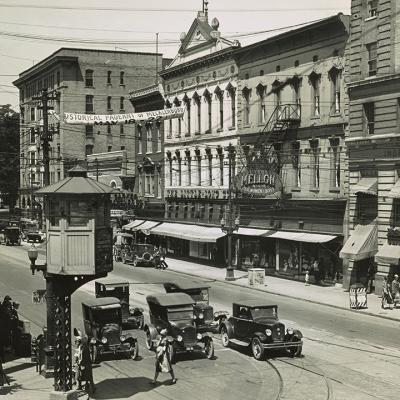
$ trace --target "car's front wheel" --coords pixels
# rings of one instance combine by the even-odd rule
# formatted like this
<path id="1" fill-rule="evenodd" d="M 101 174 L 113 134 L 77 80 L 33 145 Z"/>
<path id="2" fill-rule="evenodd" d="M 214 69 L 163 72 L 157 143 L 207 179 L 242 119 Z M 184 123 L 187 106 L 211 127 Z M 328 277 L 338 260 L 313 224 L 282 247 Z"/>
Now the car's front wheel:
<path id="1" fill-rule="evenodd" d="M 300 357 L 302 353 L 302 345 L 300 345 L 293 347 L 289 348 L 289 353 L 291 357 Z"/>
<path id="2" fill-rule="evenodd" d="M 228 333 L 226 328 L 224 327 L 222 327 L 221 332 L 221 340 L 223 347 L 228 347 L 230 342 L 229 339 Z"/>
<path id="3" fill-rule="evenodd" d="M 205 344 L 204 350 L 206 355 L 207 359 L 213 359 L 214 357 L 214 347 L 213 340 L 210 338 Z"/>
<path id="4" fill-rule="evenodd" d="M 150 330 L 147 329 L 146 332 L 146 346 L 148 350 L 153 350 L 153 342 L 151 337 Z"/>
<path id="5" fill-rule="evenodd" d="M 139 355 L 139 346 L 137 342 L 133 342 L 131 343 L 130 344 L 129 351 L 129 355 L 132 360 L 136 360 Z"/>
<path id="6" fill-rule="evenodd" d="M 264 348 L 259 338 L 257 337 L 255 337 L 252 339 L 251 346 L 253 357 L 257 360 L 262 360 L 264 356 Z"/>

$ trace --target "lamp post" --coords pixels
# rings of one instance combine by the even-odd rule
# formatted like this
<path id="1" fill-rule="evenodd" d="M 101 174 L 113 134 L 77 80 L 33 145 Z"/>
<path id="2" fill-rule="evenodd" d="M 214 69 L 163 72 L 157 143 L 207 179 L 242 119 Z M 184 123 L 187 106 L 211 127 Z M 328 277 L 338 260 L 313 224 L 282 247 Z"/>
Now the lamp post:
<path id="1" fill-rule="evenodd" d="M 239 230 L 239 217 L 235 217 L 232 201 L 232 169 L 233 160 L 235 156 L 235 150 L 233 145 L 229 144 L 227 148 L 228 152 L 228 179 L 229 177 L 228 186 L 228 202 L 225 214 L 225 218 L 222 218 L 220 222 L 222 231 L 227 234 L 228 242 L 228 264 L 226 269 L 226 273 L 225 280 L 229 281 L 233 281 L 235 279 L 234 274 L 234 268 L 232 264 L 232 238 L 233 232 Z"/>

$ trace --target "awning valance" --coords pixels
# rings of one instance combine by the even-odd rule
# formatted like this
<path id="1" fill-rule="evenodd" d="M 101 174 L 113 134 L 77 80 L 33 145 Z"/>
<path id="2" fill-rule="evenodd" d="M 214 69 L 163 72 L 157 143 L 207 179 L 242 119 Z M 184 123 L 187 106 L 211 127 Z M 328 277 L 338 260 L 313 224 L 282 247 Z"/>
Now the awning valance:
<path id="1" fill-rule="evenodd" d="M 274 232 L 269 230 L 263 229 L 253 228 L 243 227 L 239 227 L 239 230 L 235 232 L 234 233 L 238 235 L 253 236 L 260 236 L 268 234 Z"/>
<path id="2" fill-rule="evenodd" d="M 122 225 L 122 229 L 127 230 L 131 230 L 143 223 L 145 222 L 145 220 L 141 220 L 137 219 L 123 226 Z"/>
<path id="3" fill-rule="evenodd" d="M 287 240 L 303 242 L 316 243 L 325 243 L 330 241 L 336 238 L 338 236 L 332 235 L 312 233 L 282 231 L 278 231 L 271 234 L 264 235 L 270 238 L 283 239 Z"/>
<path id="4" fill-rule="evenodd" d="M 376 222 L 366 225 L 357 225 L 351 236 L 347 240 L 340 253 L 340 258 L 348 259 L 352 260 L 357 261 L 372 257 L 377 253 L 378 249 L 378 244 L 377 240 L 378 228 Z"/>
<path id="5" fill-rule="evenodd" d="M 214 227 L 199 226 L 195 225 L 174 223 L 169 223 L 165 222 L 151 229 L 149 233 L 153 234 L 178 238 L 188 240 L 200 242 L 214 242 L 225 235 L 220 228 Z"/>
<path id="6" fill-rule="evenodd" d="M 398 245 L 390 245 L 387 243 L 380 247 L 378 251 L 378 252 L 375 256 L 375 260 L 377 263 L 390 264 L 399 265 L 400 261 L 400 246 Z"/>
<path id="7" fill-rule="evenodd" d="M 389 192 L 387 196 L 391 198 L 393 198 L 400 199 L 400 179 L 399 179 L 392 188 L 390 192 Z"/>
<path id="8" fill-rule="evenodd" d="M 355 194 L 360 193 L 375 195 L 377 195 L 378 183 L 378 181 L 376 177 L 365 177 L 360 179 L 358 183 L 352 187 L 351 188 L 351 192 Z"/>

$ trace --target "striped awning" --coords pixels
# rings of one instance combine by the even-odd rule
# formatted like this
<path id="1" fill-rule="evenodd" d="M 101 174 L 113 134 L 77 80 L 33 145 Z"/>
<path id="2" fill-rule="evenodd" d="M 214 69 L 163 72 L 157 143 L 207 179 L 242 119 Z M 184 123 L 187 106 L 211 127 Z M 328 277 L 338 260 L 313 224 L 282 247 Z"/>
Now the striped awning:
<path id="1" fill-rule="evenodd" d="M 378 183 L 378 181 L 376 177 L 365 177 L 360 179 L 358 183 L 350 188 L 353 194 L 362 193 L 366 194 L 377 195 Z"/>
<path id="2" fill-rule="evenodd" d="M 148 235 L 151 233 L 150 230 L 161 223 L 162 222 L 154 221 L 145 221 L 145 222 L 137 226 L 130 229 L 132 231 L 140 231 Z"/>
<path id="3" fill-rule="evenodd" d="M 278 231 L 271 234 L 264 235 L 270 238 L 283 239 L 287 240 L 303 242 L 314 243 L 325 243 L 330 241 L 336 238 L 338 236 L 333 235 L 314 233 L 298 232 L 282 231 Z"/>
<path id="4" fill-rule="evenodd" d="M 400 178 L 395 184 L 390 191 L 387 196 L 391 198 L 393 198 L 400 199 Z"/>
<path id="5" fill-rule="evenodd" d="M 388 264 L 399 265 L 400 263 L 400 246 L 398 245 L 390 245 L 387 243 L 385 244 L 379 248 L 378 252 L 375 256 L 375 262 L 379 263 Z"/>
<path id="6" fill-rule="evenodd" d="M 137 219 L 123 226 L 122 225 L 122 229 L 127 230 L 131 230 L 140 225 L 144 223 L 145 221 L 146 220 L 141 220 Z"/>
<path id="7" fill-rule="evenodd" d="M 165 222 L 151 229 L 150 232 L 152 234 L 171 237 L 193 241 L 202 242 L 206 242 L 210 243 L 214 242 L 225 235 L 220 228 L 194 225 L 190 224 L 170 223 Z"/>

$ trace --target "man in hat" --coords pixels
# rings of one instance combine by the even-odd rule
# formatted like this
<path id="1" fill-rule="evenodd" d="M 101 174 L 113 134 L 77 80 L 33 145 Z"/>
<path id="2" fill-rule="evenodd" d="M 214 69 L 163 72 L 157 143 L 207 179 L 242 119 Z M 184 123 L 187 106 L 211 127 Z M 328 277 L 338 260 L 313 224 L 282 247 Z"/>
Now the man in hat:
<path id="1" fill-rule="evenodd" d="M 156 350 L 155 373 L 154 380 L 149 383 L 155 385 L 157 381 L 158 376 L 160 372 L 166 372 L 170 373 L 171 377 L 171 384 L 175 384 L 177 380 L 174 375 L 172 367 L 170 350 L 173 342 L 172 338 L 167 336 L 167 329 L 162 329 L 156 343 Z"/>
<path id="2" fill-rule="evenodd" d="M 392 282 L 391 288 L 392 290 L 392 294 L 394 306 L 396 309 L 398 304 L 400 303 L 400 286 L 399 277 L 396 273 Z"/>

